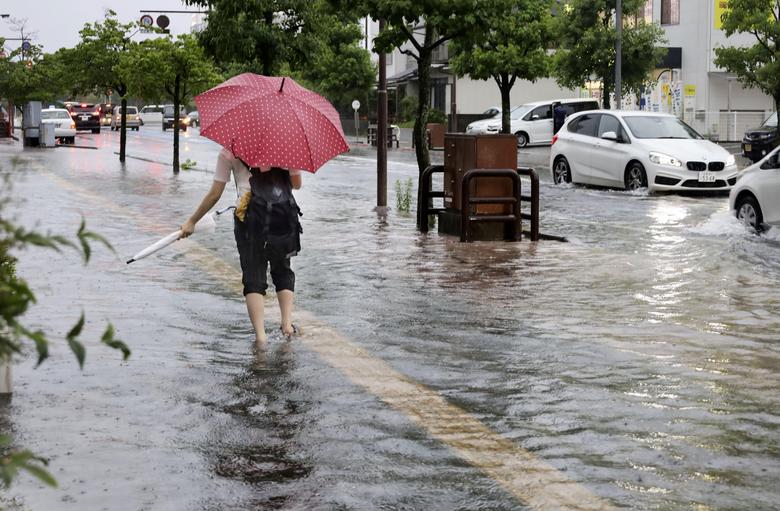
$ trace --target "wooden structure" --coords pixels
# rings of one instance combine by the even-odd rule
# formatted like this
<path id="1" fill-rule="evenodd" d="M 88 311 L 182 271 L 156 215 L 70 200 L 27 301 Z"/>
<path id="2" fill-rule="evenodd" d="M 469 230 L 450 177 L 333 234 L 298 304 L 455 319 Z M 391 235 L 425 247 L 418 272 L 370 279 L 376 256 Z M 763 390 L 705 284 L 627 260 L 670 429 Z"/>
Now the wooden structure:
<path id="1" fill-rule="evenodd" d="M 429 214 L 438 214 L 439 232 L 460 236 L 461 241 L 486 240 L 519 240 L 522 232 L 522 219 L 530 220 L 529 238 L 534 241 L 539 239 L 538 221 L 539 211 L 539 178 L 532 169 L 516 168 L 516 138 L 512 135 L 479 135 L 447 134 L 445 145 L 445 164 L 428 168 L 420 175 L 418 211 L 418 228 L 423 232 L 427 232 Z M 443 173 L 443 190 L 432 191 L 432 176 L 436 173 Z M 527 196 L 522 195 L 521 175 L 531 179 L 531 194 Z M 521 213 L 521 201 L 530 202 L 530 213 Z M 443 207 L 432 207 L 432 200 L 438 198 L 443 199 Z"/>

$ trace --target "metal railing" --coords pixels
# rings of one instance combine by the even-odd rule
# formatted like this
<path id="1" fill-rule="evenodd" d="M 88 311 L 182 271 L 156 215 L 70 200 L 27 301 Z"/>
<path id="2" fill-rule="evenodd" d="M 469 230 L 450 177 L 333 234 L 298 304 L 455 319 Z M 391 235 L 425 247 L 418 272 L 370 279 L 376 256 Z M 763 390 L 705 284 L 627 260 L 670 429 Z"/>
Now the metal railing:
<path id="1" fill-rule="evenodd" d="M 762 111 L 720 111 L 686 110 L 683 115 L 683 120 L 703 136 L 713 141 L 726 142 L 737 142 L 742 140 L 746 129 L 758 127 L 771 113 Z"/>
<path id="2" fill-rule="evenodd" d="M 444 191 L 432 191 L 432 177 L 433 173 L 444 173 L 444 165 L 433 165 L 426 168 L 421 174 L 418 189 L 420 195 L 418 205 L 417 227 L 422 233 L 427 233 L 429 228 L 429 215 L 444 211 L 445 208 L 436 208 L 431 206 L 431 198 L 444 198 Z"/>

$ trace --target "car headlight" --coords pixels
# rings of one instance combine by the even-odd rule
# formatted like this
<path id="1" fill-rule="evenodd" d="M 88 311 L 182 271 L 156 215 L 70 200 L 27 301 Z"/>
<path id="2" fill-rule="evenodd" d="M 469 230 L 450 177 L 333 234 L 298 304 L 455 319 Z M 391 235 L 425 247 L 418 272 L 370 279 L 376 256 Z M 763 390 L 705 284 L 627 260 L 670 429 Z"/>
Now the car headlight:
<path id="1" fill-rule="evenodd" d="M 662 153 L 654 152 L 650 152 L 649 157 L 650 161 L 656 164 L 664 166 L 677 167 L 682 167 L 682 162 L 678 159 L 673 157 Z"/>
<path id="2" fill-rule="evenodd" d="M 725 165 L 726 166 L 732 166 L 736 165 L 736 160 L 734 155 L 732 154 L 731 154 L 726 158 Z"/>

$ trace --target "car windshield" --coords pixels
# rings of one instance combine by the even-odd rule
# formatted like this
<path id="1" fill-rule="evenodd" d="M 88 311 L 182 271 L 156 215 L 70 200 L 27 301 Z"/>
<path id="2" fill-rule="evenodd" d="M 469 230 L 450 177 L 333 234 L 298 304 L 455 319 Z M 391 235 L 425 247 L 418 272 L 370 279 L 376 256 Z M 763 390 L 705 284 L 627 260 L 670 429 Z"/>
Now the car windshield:
<path id="1" fill-rule="evenodd" d="M 516 120 L 521 118 L 535 106 L 532 105 L 520 105 L 510 112 L 510 119 Z"/>
<path id="2" fill-rule="evenodd" d="M 41 118 L 46 120 L 53 119 L 70 119 L 70 116 L 67 111 L 61 110 L 41 110 Z"/>
<path id="3" fill-rule="evenodd" d="M 762 123 L 762 127 L 777 128 L 778 124 L 778 117 L 777 112 L 775 112 Z"/>
<path id="4" fill-rule="evenodd" d="M 137 114 L 137 108 L 135 107 L 127 107 L 127 113 L 130 114 Z M 116 114 L 121 114 L 122 110 L 121 107 L 118 107 L 116 111 L 118 113 Z"/>
<path id="5" fill-rule="evenodd" d="M 645 139 L 703 139 L 698 133 L 682 121 L 674 117 L 660 116 L 626 116 L 624 119 L 631 132 L 636 138 Z"/>

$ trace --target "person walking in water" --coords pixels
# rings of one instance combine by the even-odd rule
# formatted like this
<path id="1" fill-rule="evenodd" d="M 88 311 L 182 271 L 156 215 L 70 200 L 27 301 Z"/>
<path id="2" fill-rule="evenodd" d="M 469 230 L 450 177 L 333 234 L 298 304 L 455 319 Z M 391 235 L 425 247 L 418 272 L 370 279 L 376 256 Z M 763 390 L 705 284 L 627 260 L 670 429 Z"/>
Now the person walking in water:
<path id="1" fill-rule="evenodd" d="M 264 299 L 267 287 L 267 274 L 269 265 L 281 313 L 281 333 L 288 338 L 298 331 L 292 322 L 295 276 L 290 264 L 290 258 L 300 250 L 300 211 L 291 191 L 302 187 L 301 170 L 287 170 L 276 167 L 249 168 L 241 159 L 236 157 L 227 149 L 222 149 L 219 155 L 212 185 L 195 211 L 181 227 L 181 238 L 187 237 L 193 233 L 195 225 L 219 200 L 231 175 L 236 185 L 238 199 L 234 220 L 234 232 L 242 270 L 243 293 L 258 347 L 263 348 L 268 340 L 264 326 Z"/>

